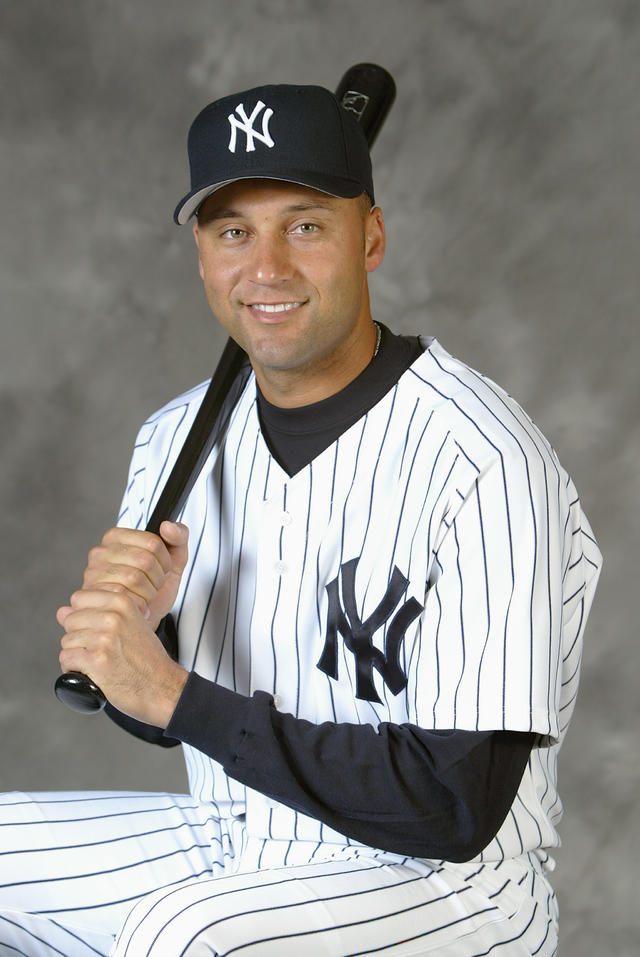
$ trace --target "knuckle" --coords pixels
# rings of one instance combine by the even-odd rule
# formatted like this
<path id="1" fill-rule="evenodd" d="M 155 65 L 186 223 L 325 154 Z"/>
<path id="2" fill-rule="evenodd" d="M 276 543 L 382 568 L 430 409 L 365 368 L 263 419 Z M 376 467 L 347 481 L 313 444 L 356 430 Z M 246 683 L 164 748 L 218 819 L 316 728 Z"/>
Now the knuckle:
<path id="1" fill-rule="evenodd" d="M 114 609 L 121 619 L 130 614 L 131 610 L 135 603 L 134 596 L 125 588 L 122 592 L 114 596 Z"/>
<path id="2" fill-rule="evenodd" d="M 109 610 L 104 612 L 102 620 L 103 630 L 100 632 L 99 637 L 101 643 L 106 640 L 110 642 L 112 634 L 118 631 L 121 625 L 121 617 L 120 613 L 114 610 Z"/>
<path id="3" fill-rule="evenodd" d="M 149 561 L 154 563 L 161 562 L 163 558 L 167 553 L 166 547 L 160 539 L 156 539 L 152 550 L 149 555 Z"/>
<path id="4" fill-rule="evenodd" d="M 97 545 L 92 547 L 89 551 L 88 556 L 88 562 L 89 566 L 99 564 L 105 551 L 104 545 Z"/>
<path id="5" fill-rule="evenodd" d="M 156 560 L 153 553 L 146 549 L 141 549 L 135 556 L 135 564 L 133 567 L 134 572 L 140 576 L 149 572 L 154 567 Z"/>
<path id="6" fill-rule="evenodd" d="M 95 656 L 106 656 L 113 646 L 114 639 L 112 634 L 107 631 L 97 633 L 95 644 L 93 651 Z"/>
<path id="7" fill-rule="evenodd" d="M 146 575 L 137 568 L 129 567 L 122 574 L 122 583 L 125 587 L 121 589 L 122 594 L 126 594 L 127 591 L 134 592 L 140 591 L 144 586 Z"/>
<path id="8" fill-rule="evenodd" d="M 123 584 L 131 588 L 134 588 L 139 585 L 144 577 L 142 572 L 136 566 L 127 566 L 122 573 Z"/>
<path id="9" fill-rule="evenodd" d="M 166 549 L 165 543 L 159 535 L 150 533 L 145 533 L 147 536 L 147 548 L 155 556 L 163 554 Z"/>

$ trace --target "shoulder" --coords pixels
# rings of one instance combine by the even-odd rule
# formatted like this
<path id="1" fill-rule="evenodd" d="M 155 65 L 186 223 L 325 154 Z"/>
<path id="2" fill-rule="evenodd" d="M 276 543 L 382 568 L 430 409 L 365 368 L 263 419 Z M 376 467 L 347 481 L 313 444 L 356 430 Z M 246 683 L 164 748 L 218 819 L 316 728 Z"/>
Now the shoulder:
<path id="1" fill-rule="evenodd" d="M 408 387 L 417 390 L 439 420 L 442 429 L 447 431 L 468 457 L 475 462 L 479 470 L 495 460 L 531 462 L 556 472 L 560 467 L 555 451 L 547 439 L 518 402 L 500 386 L 488 377 L 447 352 L 435 338 L 423 339 L 425 350 L 406 375 Z"/>
<path id="2" fill-rule="evenodd" d="M 189 430 L 203 402 L 211 384 L 211 379 L 207 379 L 172 399 L 152 414 L 144 423 L 140 431 L 148 434 L 152 433 L 157 436 L 169 434 L 176 430 Z M 223 399 L 220 416 L 224 418 L 226 412 L 236 404 L 247 391 L 253 399 L 253 392 L 247 388 L 255 379 L 247 361 L 241 368 Z M 210 396 L 206 402 L 210 404 Z"/>
<path id="3" fill-rule="evenodd" d="M 143 425 L 150 426 L 157 425 L 184 415 L 187 410 L 195 414 L 202 400 L 210 383 L 210 378 L 173 398 L 151 414 Z"/>
<path id="4" fill-rule="evenodd" d="M 209 379 L 175 397 L 150 415 L 142 425 L 139 430 L 135 445 L 136 450 L 152 445 L 155 447 L 170 443 L 180 432 L 188 430 L 191 425 L 208 387 Z"/>
<path id="5" fill-rule="evenodd" d="M 144 451 L 148 463 L 158 458 L 163 461 L 175 458 L 186 438 L 207 393 L 212 380 L 208 379 L 173 398 L 147 418 L 140 429 L 136 442 L 136 452 Z M 234 408 L 241 398 L 248 395 L 251 402 L 253 393 L 247 386 L 254 379 L 248 366 L 241 370 L 225 398 L 217 422 L 226 422 L 230 411 Z M 208 398 L 208 410 L 211 403 Z"/>

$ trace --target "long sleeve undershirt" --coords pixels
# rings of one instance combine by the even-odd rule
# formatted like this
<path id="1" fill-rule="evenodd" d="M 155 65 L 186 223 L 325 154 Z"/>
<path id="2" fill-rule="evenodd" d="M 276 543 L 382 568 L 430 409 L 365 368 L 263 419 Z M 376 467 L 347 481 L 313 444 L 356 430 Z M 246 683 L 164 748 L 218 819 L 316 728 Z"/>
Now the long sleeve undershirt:
<path id="1" fill-rule="evenodd" d="M 379 727 L 328 722 L 318 725 L 277 710 L 270 695 L 260 691 L 248 698 L 191 673 L 166 732 L 138 723 L 107 706 L 107 714 L 129 732 L 167 747 L 183 741 L 218 761 L 232 778 L 367 845 L 410 856 L 462 861 L 475 857 L 496 835 L 514 799 L 537 735 L 513 731 L 426 730 L 409 724 L 382 723 Z M 290 476 L 305 466 L 383 397 L 421 352 L 418 339 L 396 336 L 384 327 L 379 353 L 358 378 L 337 395 L 302 409 L 281 409 L 271 405 L 258 393 L 259 419 L 270 450 Z"/>
<path id="2" fill-rule="evenodd" d="M 270 695 L 261 691 L 248 698 L 192 673 L 165 734 L 187 743 L 217 760 L 231 777 L 275 800 L 315 818 L 351 838 L 371 846 L 409 856 L 464 862 L 478 854 L 495 836 L 515 797 L 535 736 L 524 732 L 427 731 L 408 724 L 361 725 L 326 722 L 320 725 L 277 711 Z"/>

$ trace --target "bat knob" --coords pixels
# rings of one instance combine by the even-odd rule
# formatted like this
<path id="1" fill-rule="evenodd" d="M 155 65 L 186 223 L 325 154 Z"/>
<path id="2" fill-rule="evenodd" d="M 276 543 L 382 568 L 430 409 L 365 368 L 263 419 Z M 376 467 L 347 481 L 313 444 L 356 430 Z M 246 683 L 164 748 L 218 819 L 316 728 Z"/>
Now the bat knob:
<path id="1" fill-rule="evenodd" d="M 56 681 L 54 690 L 58 699 L 69 708 L 79 713 L 87 714 L 96 713 L 102 710 L 106 703 L 106 699 L 99 687 L 84 674 L 73 672 L 69 672 L 59 676 Z"/>

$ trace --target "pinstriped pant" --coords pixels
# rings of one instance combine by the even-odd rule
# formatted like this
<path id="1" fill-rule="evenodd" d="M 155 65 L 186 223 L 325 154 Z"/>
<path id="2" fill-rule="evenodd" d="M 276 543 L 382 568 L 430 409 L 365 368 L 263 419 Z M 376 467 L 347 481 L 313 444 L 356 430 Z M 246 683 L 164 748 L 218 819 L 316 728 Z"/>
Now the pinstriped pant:
<path id="1" fill-rule="evenodd" d="M 245 842 L 241 822 L 234 829 L 210 816 L 211 810 L 185 795 L 98 793 L 0 795 L 0 955 L 84 957 L 167 957 L 211 955 L 247 957 L 350 957 L 363 954 L 407 955 L 436 954 L 446 957 L 482 957 L 488 953 L 508 957 L 550 957 L 558 950 L 555 899 L 541 872 L 526 860 L 510 861 L 498 866 L 438 864 L 419 872 L 413 867 L 349 854 L 338 848 L 335 858 L 259 871 L 241 871 Z"/>

